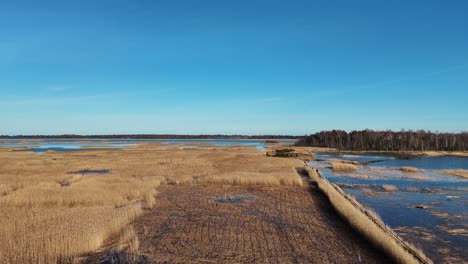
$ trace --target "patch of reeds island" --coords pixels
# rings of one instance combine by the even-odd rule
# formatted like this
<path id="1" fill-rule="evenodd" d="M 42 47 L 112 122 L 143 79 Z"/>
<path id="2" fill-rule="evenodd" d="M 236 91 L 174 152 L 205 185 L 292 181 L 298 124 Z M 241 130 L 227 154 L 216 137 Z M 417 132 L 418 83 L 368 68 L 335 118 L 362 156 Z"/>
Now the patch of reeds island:
<path id="1" fill-rule="evenodd" d="M 273 148 L 273 149 L 266 152 L 266 156 L 271 157 L 292 158 L 296 158 L 305 161 L 313 160 L 314 159 L 314 155 L 313 155 L 311 150 L 307 148 L 300 148 L 295 147 L 291 148 Z"/>
<path id="2" fill-rule="evenodd" d="M 303 164 L 300 160 L 275 158 L 274 162 L 268 157 L 252 148 L 212 148 L 170 149 L 162 148 L 157 144 L 143 144 L 124 151 L 105 150 L 101 151 L 64 152 L 49 152 L 39 155 L 28 152 L 14 152 L 6 148 L 0 148 L 0 263 L 48 263 L 67 262 L 101 248 L 110 239 L 117 236 L 118 248 L 138 248 L 138 242 L 127 225 L 133 221 L 148 208 L 152 208 L 157 202 L 157 188 L 162 184 L 177 184 L 192 183 L 232 185 L 302 185 L 301 177 L 296 173 L 294 168 Z M 99 172 L 105 171 L 110 173 L 72 173 L 82 171 Z"/>
<path id="3" fill-rule="evenodd" d="M 437 172 L 448 175 L 452 175 L 460 177 L 466 179 L 468 179 L 468 170 L 462 169 L 457 169 L 453 170 L 441 170 Z M 1 194 L 1 189 L 0 192 Z"/>
<path id="4" fill-rule="evenodd" d="M 411 173 L 414 172 L 418 172 L 419 170 L 417 168 L 406 166 L 402 167 L 399 169 L 403 172 Z"/>
<path id="5" fill-rule="evenodd" d="M 334 171 L 346 171 L 350 172 L 355 171 L 357 170 L 357 166 L 353 164 L 344 163 L 340 162 L 330 162 Z"/>
<path id="6" fill-rule="evenodd" d="M 268 152 L 266 154 L 267 156 L 278 157 L 297 157 L 297 155 L 294 151 L 294 149 L 290 149 L 288 148 L 286 149 L 278 149 L 274 150 L 271 154 Z"/>
<path id="7" fill-rule="evenodd" d="M 330 163 L 340 163 L 356 165 L 361 165 L 361 163 L 357 161 L 350 160 L 338 159 L 328 159 L 327 161 Z"/>
<path id="8" fill-rule="evenodd" d="M 383 184 L 382 186 L 382 190 L 388 192 L 393 192 L 398 190 L 398 188 L 396 186 L 387 184 Z"/>

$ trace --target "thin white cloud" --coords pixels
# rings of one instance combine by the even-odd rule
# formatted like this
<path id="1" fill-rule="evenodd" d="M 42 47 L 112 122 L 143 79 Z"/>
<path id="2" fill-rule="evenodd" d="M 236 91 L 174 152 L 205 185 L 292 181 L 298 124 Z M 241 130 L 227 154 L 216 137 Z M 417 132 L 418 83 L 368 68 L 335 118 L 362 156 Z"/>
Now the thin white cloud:
<path id="1" fill-rule="evenodd" d="M 71 86 L 65 85 L 55 85 L 47 87 L 46 87 L 45 91 L 56 92 L 60 92 L 68 90 L 72 89 L 71 88 Z"/>
<path id="2" fill-rule="evenodd" d="M 5 98 L 5 100 L 0 100 L 0 103 L 5 106 L 30 106 L 51 105 L 72 104 L 76 104 L 88 102 L 98 100 L 104 99 L 106 96 L 92 95 L 90 96 L 62 96 L 56 97 L 58 96 L 50 97 L 13 97 Z"/>

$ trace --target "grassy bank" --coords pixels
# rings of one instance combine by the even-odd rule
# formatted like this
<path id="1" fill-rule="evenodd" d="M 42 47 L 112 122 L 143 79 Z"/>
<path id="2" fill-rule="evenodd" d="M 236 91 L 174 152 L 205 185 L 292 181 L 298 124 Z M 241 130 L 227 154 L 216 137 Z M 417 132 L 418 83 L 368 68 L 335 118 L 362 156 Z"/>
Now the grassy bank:
<path id="1" fill-rule="evenodd" d="M 330 202 L 340 216 L 348 222 L 348 223 L 377 247 L 382 250 L 391 257 L 398 263 L 433 263 L 430 259 L 424 255 L 424 253 L 401 239 L 376 216 L 373 212 L 366 210 L 354 199 L 346 194 L 337 186 L 331 183 L 320 175 L 314 169 L 307 167 L 306 169 L 309 176 L 312 180 L 316 181 L 320 190 L 329 198 Z"/>

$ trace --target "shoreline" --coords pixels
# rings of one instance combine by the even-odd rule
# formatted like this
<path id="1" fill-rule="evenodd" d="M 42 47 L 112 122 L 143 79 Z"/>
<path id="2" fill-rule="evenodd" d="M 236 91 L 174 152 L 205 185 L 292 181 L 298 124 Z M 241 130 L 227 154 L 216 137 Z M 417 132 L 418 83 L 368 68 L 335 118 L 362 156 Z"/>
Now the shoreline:
<path id="1" fill-rule="evenodd" d="M 316 152 L 340 153 L 345 153 L 360 154 L 364 153 L 381 154 L 394 155 L 398 155 L 405 156 L 403 155 L 416 156 L 436 157 L 441 156 L 461 157 L 463 158 L 468 157 L 468 151 L 434 151 L 430 150 L 426 151 L 396 151 L 374 150 L 344 150 L 329 148 L 314 147 L 304 146 L 291 146 L 291 147 L 300 149 L 301 148 L 308 148 Z"/>
<path id="2" fill-rule="evenodd" d="M 385 252 L 398 263 L 433 263 L 421 250 L 416 248 L 412 245 L 405 241 L 399 236 L 372 212 L 366 209 L 358 202 L 345 193 L 341 188 L 329 181 L 321 175 L 319 171 L 307 165 L 305 168 L 310 179 L 316 182 L 323 194 L 328 197 L 330 203 L 341 217 L 354 229 L 366 238 L 373 244 Z"/>

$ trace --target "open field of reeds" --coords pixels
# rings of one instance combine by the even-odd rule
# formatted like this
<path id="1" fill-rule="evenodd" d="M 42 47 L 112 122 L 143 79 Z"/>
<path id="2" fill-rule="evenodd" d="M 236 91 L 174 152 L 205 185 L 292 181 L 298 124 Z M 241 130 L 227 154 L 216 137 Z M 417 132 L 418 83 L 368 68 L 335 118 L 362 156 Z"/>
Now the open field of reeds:
<path id="1" fill-rule="evenodd" d="M 302 186 L 302 180 L 293 168 L 303 164 L 298 160 L 292 159 L 270 158 L 252 148 L 217 148 L 171 149 L 160 148 L 157 144 L 146 144 L 123 151 L 115 151 L 49 152 L 40 155 L 28 152 L 16 152 L 6 148 L 0 148 L 0 263 L 48 263 L 69 261 L 74 258 L 96 251 L 104 245 L 106 240 L 121 233 L 126 226 L 157 203 L 157 188 L 163 184 L 180 184 L 185 183 L 212 184 L 281 186 L 279 185 Z M 104 170 L 110 173 L 101 174 Z"/>
<path id="2" fill-rule="evenodd" d="M 358 203 L 340 192 L 309 168 L 310 181 L 304 171 L 304 161 L 312 157 L 310 148 L 293 147 L 287 152 L 299 155 L 267 155 L 253 147 L 216 147 L 200 144 L 195 147 L 173 146 L 157 143 L 148 143 L 129 147 L 125 150 L 104 149 L 99 151 L 59 152 L 48 151 L 42 155 L 0 147 L 0 263 L 49 263 L 152 262 L 165 261 L 173 263 L 214 261 L 228 263 L 251 262 L 297 262 L 384 263 L 396 260 L 402 263 L 417 263 L 414 257 L 402 248 L 392 233 L 382 232 L 383 222 L 372 212 L 362 213 L 360 208 L 349 206 L 349 201 Z M 360 163 L 343 160 L 330 160 L 334 171 L 355 171 Z M 384 185 L 382 191 L 393 192 L 398 189 L 392 185 Z M 270 149 L 285 149 L 281 145 Z M 423 254 L 410 246 L 416 252 L 425 258 Z"/>

